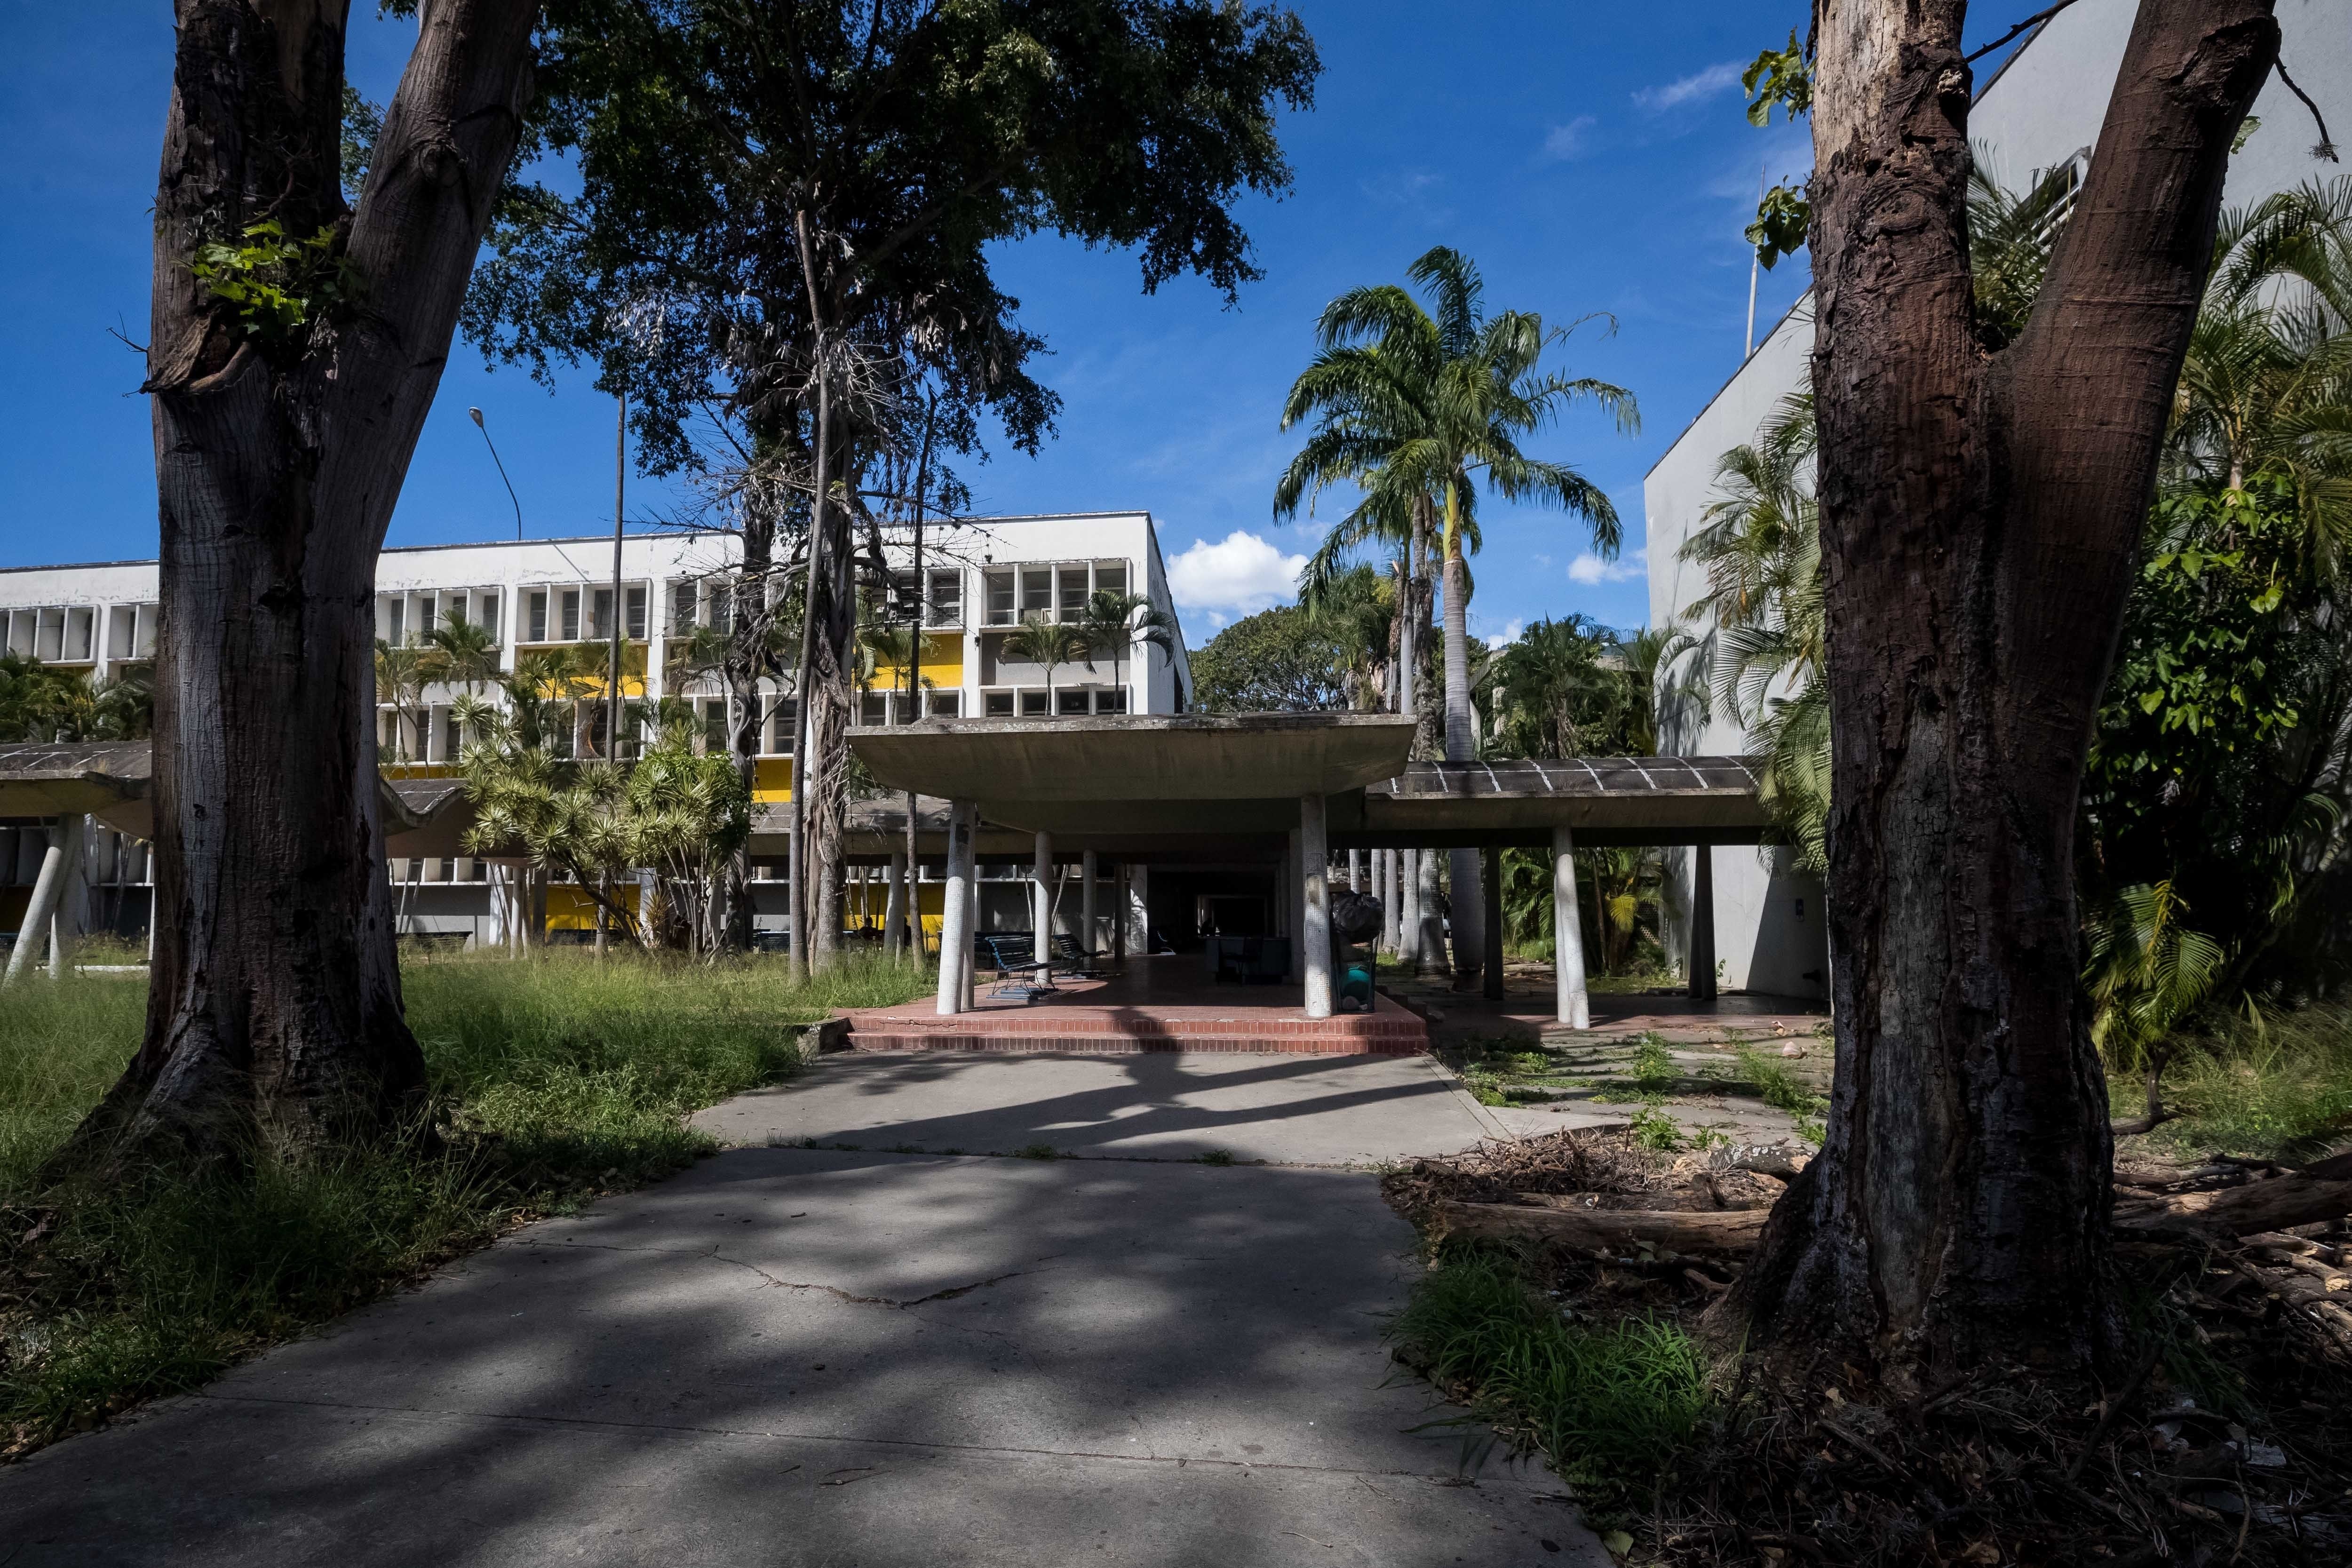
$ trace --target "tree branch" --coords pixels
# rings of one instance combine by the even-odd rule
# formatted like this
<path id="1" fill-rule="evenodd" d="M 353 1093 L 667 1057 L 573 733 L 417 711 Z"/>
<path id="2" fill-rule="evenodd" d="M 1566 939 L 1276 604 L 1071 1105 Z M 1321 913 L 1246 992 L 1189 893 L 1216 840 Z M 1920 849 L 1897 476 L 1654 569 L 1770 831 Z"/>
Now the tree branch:
<path id="1" fill-rule="evenodd" d="M 2312 149 L 2312 156 L 2332 162 L 2339 162 L 2336 149 L 2317 105 L 2292 79 L 2285 67 L 2283 57 L 2274 61 L 2274 68 L 2280 79 L 2304 104 L 2312 115 L 2318 131 L 2320 141 Z"/>
<path id="2" fill-rule="evenodd" d="M 1999 38 L 1965 57 L 1965 63 L 1970 63 L 1998 49 L 2028 30 L 2046 22 L 2074 4 L 2075 0 L 2059 0 L 2056 4 L 2019 22 Z"/>

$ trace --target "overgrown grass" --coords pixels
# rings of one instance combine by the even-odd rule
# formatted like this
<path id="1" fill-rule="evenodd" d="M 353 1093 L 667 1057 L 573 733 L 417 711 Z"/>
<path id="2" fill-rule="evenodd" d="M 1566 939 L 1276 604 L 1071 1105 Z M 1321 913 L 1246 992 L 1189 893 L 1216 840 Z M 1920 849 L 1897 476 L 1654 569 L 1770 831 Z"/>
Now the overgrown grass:
<path id="1" fill-rule="evenodd" d="M 1708 1359 L 1680 1327 L 1657 1319 L 1632 1319 L 1609 1326 L 1587 1326 L 1569 1320 L 1559 1307 L 1531 1289 L 1507 1255 L 1491 1248 L 1452 1246 L 1420 1280 L 1389 1331 L 1401 1357 L 1471 1405 L 1479 1421 L 1492 1423 L 1539 1448 L 1559 1473 L 1579 1487 L 1590 1515 L 1603 1519 L 1630 1494 L 1646 1491 L 1661 1468 L 1689 1442 L 1712 1404 Z"/>
<path id="2" fill-rule="evenodd" d="M 2180 1050 L 2166 1070 L 2163 1089 L 2168 1107 L 2182 1114 L 2147 1136 L 2153 1145 L 2175 1154 L 2225 1154 L 2297 1161 L 2320 1155 L 2352 1138 L 2352 1007 L 2325 1005 L 2266 1016 L 2258 1023 L 2242 1019 L 2229 1021 L 2214 1037 Z M 2145 1095 L 2135 1077 L 2110 1080 L 2119 1118 L 2140 1115 Z"/>
<path id="3" fill-rule="evenodd" d="M 411 1024 L 427 1057 L 439 1136 L 293 1161 L 264 1152 L 247 1169 L 138 1183 L 37 1189 L 37 1171 L 121 1071 L 141 1035 L 146 985 L 135 975 L 23 984 L 0 995 L 0 1456 L 22 1452 L 147 1397 L 196 1386 L 240 1357 L 330 1318 L 528 1217 L 666 1174 L 716 1146 L 684 1124 L 689 1111 L 786 1074 L 798 1060 L 798 1029 L 836 1007 L 893 1003 L 920 991 L 922 976 L 876 959 L 794 988 L 781 961 L 712 970 L 628 957 L 551 954 L 526 963 L 467 958 L 410 963 L 404 975 Z"/>
<path id="4" fill-rule="evenodd" d="M 1825 1137 L 1824 1119 L 1830 1104 L 1786 1066 L 1745 1045 L 1737 1053 L 1743 1072 L 1766 1103 L 1787 1112 L 1796 1119 L 1796 1131 L 1801 1139 L 1818 1148 Z"/>

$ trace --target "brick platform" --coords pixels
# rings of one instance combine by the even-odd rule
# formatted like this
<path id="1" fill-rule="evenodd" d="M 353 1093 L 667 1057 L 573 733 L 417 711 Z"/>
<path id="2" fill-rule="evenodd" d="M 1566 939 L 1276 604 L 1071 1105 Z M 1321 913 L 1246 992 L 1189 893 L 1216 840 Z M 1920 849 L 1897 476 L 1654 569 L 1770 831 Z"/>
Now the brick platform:
<path id="1" fill-rule="evenodd" d="M 863 1051 L 944 1050 L 1097 1055 L 1184 1051 L 1417 1055 L 1429 1047 L 1424 1021 L 1383 995 L 1375 1012 L 1309 1021 L 1303 1014 L 1296 987 L 1213 984 L 1197 954 L 1129 960 L 1125 973 L 1099 981 L 1062 980 L 1060 995 L 1031 1004 L 987 997 L 988 984 L 981 984 L 975 1011 L 945 1018 L 937 1015 L 929 998 L 895 1007 L 847 1010 L 849 1049 Z"/>

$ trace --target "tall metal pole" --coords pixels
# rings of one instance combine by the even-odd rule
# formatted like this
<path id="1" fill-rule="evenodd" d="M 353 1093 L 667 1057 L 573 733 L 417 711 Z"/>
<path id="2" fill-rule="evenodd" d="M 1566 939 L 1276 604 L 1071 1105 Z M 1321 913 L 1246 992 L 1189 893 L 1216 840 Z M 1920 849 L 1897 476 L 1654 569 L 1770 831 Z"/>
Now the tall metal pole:
<path id="1" fill-rule="evenodd" d="M 619 395 L 616 434 L 615 496 L 613 562 L 613 590 L 608 680 L 608 721 L 606 752 L 608 760 L 618 760 L 621 750 L 622 678 L 623 645 L 625 618 L 623 577 L 623 541 L 624 535 L 627 398 L 625 389 Z"/>
<path id="2" fill-rule="evenodd" d="M 488 435 L 483 412 L 478 407 L 469 407 L 467 412 L 472 420 L 482 432 L 495 464 L 509 494 L 516 516 L 518 542 L 522 539 L 522 521 L 519 500 L 495 447 L 495 444 Z"/>

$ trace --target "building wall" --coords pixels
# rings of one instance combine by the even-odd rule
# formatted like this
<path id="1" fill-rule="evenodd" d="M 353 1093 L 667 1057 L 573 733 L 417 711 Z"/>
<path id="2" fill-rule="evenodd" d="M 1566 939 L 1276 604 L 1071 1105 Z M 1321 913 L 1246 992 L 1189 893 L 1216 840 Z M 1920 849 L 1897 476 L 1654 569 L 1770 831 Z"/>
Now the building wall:
<path id="1" fill-rule="evenodd" d="M 2049 23 L 1980 88 L 1971 120 L 1971 139 L 1988 151 L 2000 183 L 2014 189 L 2095 146 L 2137 8 L 2136 0 L 2081 0 Z M 1651 623 L 1675 624 L 1706 588 L 1703 574 L 1677 554 L 1717 494 L 1714 473 L 1722 453 L 1751 438 L 1787 395 L 1808 386 L 1813 322 L 1809 295 L 1768 331 L 1755 352 L 1654 467 L 1644 483 Z M 1785 851 L 1715 848 L 1716 945 L 1726 985 L 1788 994 L 1825 994 L 1826 947 L 1819 881 L 1789 871 Z M 2256 100 L 2259 123 L 2231 166 L 2225 200 L 2238 205 L 2310 181 L 2340 178 L 2345 166 L 2315 161 L 2309 152 L 2317 136 L 2309 113 L 2273 76 Z M 2286 66 L 2341 135 L 2352 122 L 2352 22 L 2340 0 L 2278 0 Z M 1725 716 L 1685 713 L 1666 724 L 1661 747 L 1684 753 L 1738 753 L 1750 749 L 1741 727 Z M 1680 959 L 1691 883 L 1688 850 L 1668 856 L 1669 951 Z"/>
<path id="2" fill-rule="evenodd" d="M 725 693 L 713 675 L 667 680 L 670 647 L 725 604 L 740 551 L 734 535 L 708 532 L 626 535 L 621 546 L 622 597 L 613 600 L 614 556 L 610 536 L 388 549 L 377 561 L 376 633 L 395 645 L 418 640 L 453 609 L 494 630 L 501 671 L 536 649 L 610 637 L 609 615 L 624 616 L 625 696 L 679 699 L 696 705 L 715 735 L 724 735 Z M 924 575 L 953 574 L 957 614 L 932 617 L 925 636 L 926 696 L 970 717 L 985 713 L 992 695 L 1020 708 L 1024 690 L 1044 697 L 1046 672 L 995 657 L 1007 627 L 989 627 L 985 585 L 991 571 L 1045 568 L 1059 589 L 1064 570 L 1075 571 L 1087 590 L 1117 583 L 1175 618 L 1152 518 L 1146 512 L 986 519 L 950 530 L 927 530 Z M 156 562 L 0 570 L 0 639 L 21 632 L 27 651 L 104 679 L 124 664 L 152 656 L 158 596 Z M 461 858 L 393 863 L 404 930 L 495 942 L 502 931 L 493 868 Z M 1054 703 L 1082 697 L 1088 711 L 1176 712 L 1188 668 L 1181 631 L 1170 653 L 1143 647 L 1117 669 L 1107 657 L 1053 671 Z M 380 752 L 389 769 L 429 773 L 453 772 L 459 743 L 450 716 L 465 688 L 427 686 L 418 710 L 404 716 L 380 705 Z M 792 723 L 781 703 L 789 683 L 763 680 L 762 759 L 755 794 L 764 802 L 790 798 Z M 852 722 L 903 722 L 903 672 L 883 668 Z M 558 888 L 549 915 L 553 928 L 585 924 Z M 885 559 L 895 572 L 912 568 L 911 542 L 886 540 Z M 135 887 L 146 887 L 144 854 L 135 860 Z M 13 869 L 0 866 L 0 890 L 12 889 Z M 784 887 L 771 889 L 781 910 Z M 71 640 L 85 628 L 87 648 Z"/>

